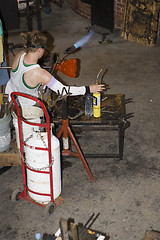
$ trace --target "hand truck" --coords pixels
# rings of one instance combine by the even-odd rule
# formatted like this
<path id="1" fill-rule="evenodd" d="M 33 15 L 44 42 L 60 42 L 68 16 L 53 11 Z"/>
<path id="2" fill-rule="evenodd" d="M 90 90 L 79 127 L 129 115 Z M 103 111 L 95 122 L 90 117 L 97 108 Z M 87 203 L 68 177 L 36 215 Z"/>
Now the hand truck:
<path id="1" fill-rule="evenodd" d="M 42 101 L 37 98 L 34 97 L 27 94 L 16 92 L 11 92 L 11 97 L 15 107 L 18 121 L 19 138 L 20 142 L 20 154 L 22 167 L 23 185 L 23 191 L 17 190 L 15 190 L 12 194 L 11 199 L 14 203 L 21 199 L 34 203 L 43 207 L 45 207 L 45 213 L 46 215 L 50 215 L 54 212 L 55 208 L 63 202 L 63 198 L 60 196 L 56 199 L 54 201 L 53 188 L 53 179 L 52 166 L 51 145 L 51 133 L 50 120 L 49 115 L 45 106 Z M 25 157 L 24 146 L 26 146 L 26 144 L 22 136 L 22 128 L 21 123 L 23 122 L 33 126 L 37 126 L 41 128 L 45 128 L 47 133 L 48 147 L 42 148 L 44 147 L 33 147 L 34 149 L 39 150 L 47 151 L 48 152 L 49 162 L 49 170 L 47 171 L 41 171 L 35 170 L 26 165 L 25 161 Z M 29 99 L 34 101 L 40 106 L 43 111 L 44 115 L 45 123 L 35 123 L 25 120 L 21 114 L 21 108 L 19 105 L 19 101 L 17 101 L 17 97 L 21 97 Z M 28 169 L 34 172 L 40 173 L 49 174 L 50 184 L 50 194 L 46 194 L 33 191 L 27 187 L 27 176 L 26 171 Z M 51 200 L 46 206 L 46 204 L 42 204 L 34 200 L 29 196 L 28 192 L 39 195 L 44 196 L 50 196 Z M 32 146 L 29 147 L 32 148 Z"/>

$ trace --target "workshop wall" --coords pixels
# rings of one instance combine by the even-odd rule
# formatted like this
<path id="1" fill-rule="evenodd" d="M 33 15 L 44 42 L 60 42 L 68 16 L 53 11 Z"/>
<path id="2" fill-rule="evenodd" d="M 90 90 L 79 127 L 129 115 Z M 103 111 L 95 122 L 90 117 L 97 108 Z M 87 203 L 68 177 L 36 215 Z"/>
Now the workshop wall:
<path id="1" fill-rule="evenodd" d="M 114 3 L 114 20 L 115 18 L 114 23 L 115 30 L 116 29 L 122 29 L 124 15 L 125 1 L 127 0 L 115 0 Z"/>
<path id="2" fill-rule="evenodd" d="M 91 0 L 66 0 L 71 8 L 75 10 L 76 12 L 89 19 L 91 19 Z M 126 0 L 114 0 L 114 27 L 115 29 L 122 30 L 124 18 L 124 14 L 125 8 Z M 160 36 L 160 17 L 159 20 L 159 25 L 157 35 Z"/>
<path id="3" fill-rule="evenodd" d="M 75 11 L 83 16 L 89 18 L 87 19 L 91 19 L 91 7 L 90 0 L 67 0 L 68 3 L 71 8 L 75 10 Z M 124 14 L 124 10 L 125 0 L 115 0 L 114 3 L 114 28 L 117 29 L 121 29 L 122 27 Z"/>
<path id="4" fill-rule="evenodd" d="M 4 0 L 6 1 L 0 0 L 0 17 L 2 21 L 3 25 L 3 29 L 6 30 L 12 30 L 18 28 L 18 13 L 17 0 Z"/>
<path id="5" fill-rule="evenodd" d="M 76 12 L 89 19 L 91 19 L 91 5 L 87 3 L 87 1 L 82 2 L 81 0 L 67 0 L 68 3 L 70 7 L 76 11 Z"/>

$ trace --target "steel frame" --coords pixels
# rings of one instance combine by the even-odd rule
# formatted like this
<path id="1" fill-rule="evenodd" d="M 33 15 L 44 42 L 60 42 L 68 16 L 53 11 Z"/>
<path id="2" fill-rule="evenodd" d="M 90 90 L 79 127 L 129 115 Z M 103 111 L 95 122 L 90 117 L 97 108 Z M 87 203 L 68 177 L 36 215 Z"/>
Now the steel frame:
<path id="1" fill-rule="evenodd" d="M 18 120 L 19 139 L 20 141 L 20 152 L 22 168 L 23 184 L 23 191 L 19 194 L 18 199 L 23 199 L 41 206 L 45 208 L 46 205 L 39 203 L 35 201 L 29 196 L 28 192 L 30 192 L 38 195 L 49 196 L 51 197 L 51 201 L 49 202 L 53 202 L 57 207 L 59 204 L 59 202 L 54 200 L 53 187 L 53 180 L 52 167 L 51 146 L 51 136 L 50 119 L 46 108 L 42 101 L 38 99 L 27 94 L 25 94 L 17 92 L 11 92 L 11 97 L 16 109 L 16 112 Z M 40 147 L 35 147 L 27 145 L 24 141 L 22 135 L 22 129 L 21 124 L 22 122 L 34 126 L 38 126 L 46 129 L 47 135 L 48 145 L 49 146 L 44 148 Z M 20 107 L 17 101 L 16 100 L 18 96 L 26 98 L 34 101 L 39 104 L 43 111 L 46 123 L 33 123 L 28 121 L 23 118 L 21 114 Z M 25 157 L 24 146 L 27 146 L 32 149 L 33 148 L 36 150 L 41 150 L 46 151 L 48 152 L 49 160 L 49 170 L 47 171 L 40 171 L 32 169 L 26 165 L 24 161 Z M 49 174 L 50 180 L 50 194 L 47 194 L 35 192 L 31 190 L 27 187 L 27 178 L 26 169 L 28 169 L 34 172 L 46 174 Z"/>

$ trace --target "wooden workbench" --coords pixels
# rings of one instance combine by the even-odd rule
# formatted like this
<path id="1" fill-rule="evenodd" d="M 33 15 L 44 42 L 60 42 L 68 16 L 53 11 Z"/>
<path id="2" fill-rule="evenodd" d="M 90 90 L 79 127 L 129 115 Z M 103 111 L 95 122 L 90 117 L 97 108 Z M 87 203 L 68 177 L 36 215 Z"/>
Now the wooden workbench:
<path id="1" fill-rule="evenodd" d="M 99 118 L 89 117 L 91 118 L 86 118 L 83 110 L 83 114 L 75 119 L 70 119 L 70 125 L 75 128 L 76 126 L 79 127 L 83 126 L 84 127 L 86 126 L 87 128 L 92 127 L 98 126 L 98 130 L 102 125 L 102 131 L 107 130 L 105 131 L 112 130 L 118 130 L 119 140 L 119 152 L 114 154 L 85 154 L 85 157 L 101 157 L 99 158 L 106 157 L 113 158 L 117 157 L 121 160 L 123 159 L 123 155 L 124 141 L 125 130 L 130 126 L 130 122 L 126 119 L 133 116 L 132 115 L 134 114 L 126 114 L 126 106 L 125 108 L 126 103 L 130 102 L 130 99 L 126 100 L 124 95 L 122 94 L 106 94 L 107 97 L 105 101 L 103 101 L 102 107 L 106 109 L 103 111 L 101 117 Z M 0 153 L 0 167 L 5 166 L 17 166 L 21 165 L 21 161 L 19 152 L 16 145 L 15 134 L 13 131 L 12 135 L 12 139 L 10 148 L 7 151 Z M 61 115 L 59 119 L 55 117 L 53 123 L 58 126 L 61 125 Z M 80 102 L 79 104 L 84 108 L 84 103 Z M 82 95 L 82 99 L 84 102 L 84 98 Z M 76 104 L 76 108 L 78 108 L 77 102 Z M 73 100 L 73 97 L 71 99 Z M 80 97 L 77 98 L 80 99 Z"/>
<path id="2" fill-rule="evenodd" d="M 82 113 L 78 117 L 74 118 L 70 118 L 70 111 L 68 111 L 68 115 L 70 119 L 69 122 L 70 126 L 75 130 L 75 128 L 80 128 L 80 131 L 86 130 L 86 131 L 90 130 L 102 132 L 107 131 L 113 131 L 117 130 L 118 134 L 118 143 L 119 147 L 118 152 L 113 154 L 108 152 L 107 146 L 106 149 L 107 153 L 103 154 L 100 151 L 96 154 L 91 154 L 85 153 L 85 157 L 104 158 L 119 158 L 121 161 L 123 158 L 124 140 L 125 134 L 125 130 L 130 126 L 130 122 L 126 119 L 133 117 L 133 113 L 126 114 L 126 104 L 132 101 L 132 99 L 125 99 L 125 94 L 104 94 L 103 99 L 104 99 L 101 104 L 101 115 L 98 119 L 92 116 L 88 118 L 85 115 L 84 111 L 85 105 L 85 96 L 72 96 L 68 97 L 68 109 L 70 110 L 75 109 L 79 109 Z M 54 116 L 53 122 L 58 128 L 62 123 L 61 119 L 63 118 L 63 110 L 61 114 L 60 110 L 55 118 Z M 67 108 L 62 106 L 61 110 Z"/>

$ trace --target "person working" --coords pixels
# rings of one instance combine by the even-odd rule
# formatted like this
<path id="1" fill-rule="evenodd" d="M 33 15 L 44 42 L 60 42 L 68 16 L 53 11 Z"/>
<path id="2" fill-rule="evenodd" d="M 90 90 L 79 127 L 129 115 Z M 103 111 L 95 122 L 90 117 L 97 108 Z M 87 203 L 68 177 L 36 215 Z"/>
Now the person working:
<path id="1" fill-rule="evenodd" d="M 32 31 L 21 35 L 24 39 L 24 47 L 26 48 L 26 52 L 24 51 L 19 52 L 15 57 L 12 64 L 11 77 L 7 84 L 5 93 L 10 95 L 13 92 L 19 92 L 31 95 L 38 98 L 39 97 L 39 91 L 38 91 L 40 84 L 45 85 L 56 93 L 61 92 L 64 87 L 65 87 L 68 93 L 68 91 L 73 95 L 83 95 L 87 92 L 96 93 L 100 92 L 105 89 L 104 84 L 96 85 L 91 85 L 86 87 L 84 86 L 79 87 L 71 86 L 65 86 L 53 76 L 46 70 L 42 68 L 37 64 L 39 59 L 43 56 L 46 46 L 47 39 L 41 32 L 37 31 Z M 19 97 L 20 104 L 23 106 L 26 105 L 32 105 L 34 104 L 32 100 Z"/>
<path id="2" fill-rule="evenodd" d="M 46 14 L 50 14 L 51 12 L 50 0 L 44 0 L 45 12 Z"/>
<path id="3" fill-rule="evenodd" d="M 3 45 L 3 40 L 4 42 L 3 35 L 3 28 L 1 18 L 0 20 L 0 67 L 6 67 L 7 63 L 6 65 L 6 58 Z M 3 91 L 2 86 L 6 85 L 9 79 L 9 75 L 7 69 L 0 69 L 0 93 L 4 92 Z"/>

